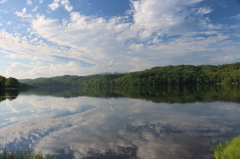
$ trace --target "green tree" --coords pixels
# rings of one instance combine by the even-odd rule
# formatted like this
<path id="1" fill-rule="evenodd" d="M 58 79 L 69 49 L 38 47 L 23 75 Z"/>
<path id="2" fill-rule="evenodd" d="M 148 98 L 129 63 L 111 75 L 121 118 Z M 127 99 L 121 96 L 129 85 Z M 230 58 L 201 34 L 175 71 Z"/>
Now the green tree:
<path id="1" fill-rule="evenodd" d="M 11 77 L 7 79 L 5 83 L 5 87 L 10 88 L 18 88 L 19 83 L 17 79 Z"/>
<path id="2" fill-rule="evenodd" d="M 233 81 L 232 77 L 225 77 L 223 81 L 223 83 L 232 83 Z"/>
<path id="3" fill-rule="evenodd" d="M 2 76 L 0 76 L 0 88 L 4 88 L 5 86 L 6 78 Z"/>

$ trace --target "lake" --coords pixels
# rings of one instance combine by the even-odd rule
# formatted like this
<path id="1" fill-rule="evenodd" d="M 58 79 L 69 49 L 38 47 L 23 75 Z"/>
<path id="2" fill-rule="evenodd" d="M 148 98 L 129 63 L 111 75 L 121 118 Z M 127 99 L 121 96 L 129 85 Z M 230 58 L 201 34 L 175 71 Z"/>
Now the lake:
<path id="1" fill-rule="evenodd" d="M 221 141 L 224 141 L 240 134 L 240 87 L 237 85 L 212 85 L 208 86 L 179 86 L 157 87 L 87 88 L 62 89 L 58 88 L 46 89 L 37 89 L 21 91 L 0 92 L 0 128 L 1 150 L 5 145 L 10 148 L 30 148 L 38 150 L 43 149 L 45 154 L 53 154 L 60 158 L 89 159 L 157 159 L 161 158 L 165 159 L 185 159 L 210 158 L 210 151 L 211 147 Z"/>

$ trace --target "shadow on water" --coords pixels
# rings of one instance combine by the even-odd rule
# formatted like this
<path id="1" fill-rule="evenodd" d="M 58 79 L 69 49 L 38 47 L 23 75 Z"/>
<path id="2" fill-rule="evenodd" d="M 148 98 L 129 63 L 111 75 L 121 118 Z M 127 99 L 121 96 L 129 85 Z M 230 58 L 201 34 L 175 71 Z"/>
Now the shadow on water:
<path id="1" fill-rule="evenodd" d="M 51 96 L 67 98 L 79 97 L 84 96 L 106 98 L 125 98 L 123 97 L 138 99 L 142 99 L 150 101 L 157 103 L 183 103 L 208 102 L 219 101 L 240 103 L 240 85 L 194 85 L 192 86 L 173 86 L 151 87 L 92 87 L 74 88 L 64 89 L 60 88 L 50 89 L 45 88 L 39 89 L 34 89 L 22 92 L 20 94 L 33 94 L 41 96 Z"/>

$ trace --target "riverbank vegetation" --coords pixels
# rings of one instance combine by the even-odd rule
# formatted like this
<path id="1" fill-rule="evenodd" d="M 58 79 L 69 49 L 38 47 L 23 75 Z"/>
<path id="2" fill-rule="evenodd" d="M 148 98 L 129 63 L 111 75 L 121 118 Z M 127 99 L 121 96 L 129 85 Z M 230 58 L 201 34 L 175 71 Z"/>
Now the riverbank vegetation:
<path id="1" fill-rule="evenodd" d="M 235 138 L 234 138 L 231 140 L 229 140 L 223 143 L 219 143 L 218 145 L 213 148 L 214 156 L 213 154 L 214 159 L 239 159 L 240 157 L 240 136 L 239 136 Z"/>
<path id="2" fill-rule="evenodd" d="M 171 85 L 182 85 L 205 84 L 217 84 L 215 83 L 223 84 L 240 84 L 240 62 L 237 63 L 220 65 L 217 66 L 213 65 L 201 65 L 197 66 L 193 65 L 181 65 L 173 66 L 155 67 L 142 71 L 126 73 L 127 74 L 102 74 L 86 76 L 77 76 L 67 75 L 49 78 L 40 78 L 32 80 L 30 79 L 25 80 L 21 80 L 21 82 L 33 85 L 45 87 L 50 87 L 86 86 L 148 86 Z"/>

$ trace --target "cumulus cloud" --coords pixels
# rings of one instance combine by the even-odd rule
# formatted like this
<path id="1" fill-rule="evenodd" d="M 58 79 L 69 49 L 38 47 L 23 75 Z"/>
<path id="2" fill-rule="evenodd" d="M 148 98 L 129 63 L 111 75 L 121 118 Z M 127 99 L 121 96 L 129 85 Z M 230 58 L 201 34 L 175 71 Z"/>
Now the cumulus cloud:
<path id="1" fill-rule="evenodd" d="M 56 10 L 59 6 L 59 4 L 54 2 L 54 3 L 49 4 L 48 6 L 52 11 Z"/>
<path id="2" fill-rule="evenodd" d="M 61 3 L 68 12 L 71 12 L 73 8 L 70 4 L 69 0 L 62 0 Z"/>
<path id="3" fill-rule="evenodd" d="M 71 3 L 67 0 L 62 0 L 61 2 L 60 1 L 61 0 L 54 0 L 53 3 L 49 4 L 48 6 L 52 11 L 56 10 L 60 5 L 61 4 L 62 6 L 63 5 L 65 9 L 66 10 L 69 12 L 71 12 L 73 8 L 70 4 Z"/>
<path id="4" fill-rule="evenodd" d="M 73 8 L 73 7 L 67 4 L 63 6 L 65 7 L 64 8 L 69 12 L 71 12 Z"/>
<path id="5" fill-rule="evenodd" d="M 24 9 L 23 7 L 22 12 L 20 12 L 16 11 L 15 14 L 20 17 L 23 18 L 29 18 L 34 17 L 30 14 L 27 14 L 26 11 L 27 11 L 25 7 Z"/>

